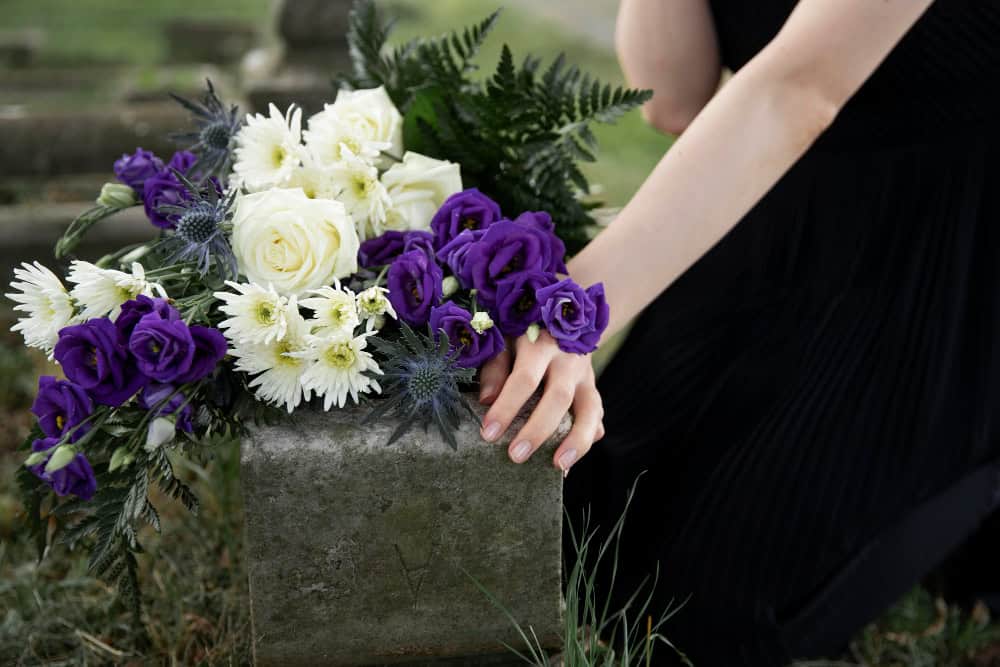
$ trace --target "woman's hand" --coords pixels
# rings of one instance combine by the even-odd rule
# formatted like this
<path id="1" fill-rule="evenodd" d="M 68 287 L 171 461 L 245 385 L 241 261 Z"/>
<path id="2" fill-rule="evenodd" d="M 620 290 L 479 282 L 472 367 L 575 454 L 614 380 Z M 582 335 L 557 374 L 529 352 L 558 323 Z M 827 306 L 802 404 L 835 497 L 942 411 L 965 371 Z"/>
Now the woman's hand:
<path id="1" fill-rule="evenodd" d="M 483 420 L 481 431 L 483 438 L 489 442 L 496 441 L 506 430 L 524 405 L 544 380 L 545 384 L 543 395 L 527 422 L 512 439 L 508 451 L 510 458 L 517 463 L 523 463 L 554 433 L 565 414 L 572 409 L 574 416 L 574 426 L 553 455 L 553 463 L 566 475 L 573 464 L 588 452 L 592 444 L 604 436 L 602 400 L 597 390 L 590 356 L 563 352 L 551 336 L 543 331 L 534 343 L 524 335 L 515 340 L 513 355 L 509 347 L 482 368 L 480 379 L 480 402 L 492 406 Z"/>

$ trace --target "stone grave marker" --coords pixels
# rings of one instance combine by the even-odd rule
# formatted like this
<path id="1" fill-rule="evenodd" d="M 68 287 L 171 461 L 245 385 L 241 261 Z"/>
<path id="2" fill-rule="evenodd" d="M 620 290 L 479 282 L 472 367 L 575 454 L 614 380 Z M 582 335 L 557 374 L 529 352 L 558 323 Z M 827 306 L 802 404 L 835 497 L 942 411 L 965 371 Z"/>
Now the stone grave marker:
<path id="1" fill-rule="evenodd" d="M 555 444 L 569 431 L 568 417 L 557 434 L 527 464 L 515 465 L 507 459 L 506 443 L 488 444 L 480 438 L 477 424 L 467 418 L 458 435 L 459 449 L 453 452 L 435 431 L 416 428 L 392 445 L 386 444 L 396 424 L 388 419 L 368 426 L 361 423 L 367 409 L 351 408 L 328 413 L 300 411 L 287 423 L 258 429 L 243 443 L 242 466 L 254 654 L 256 665 L 378 665 L 400 663 L 455 665 L 520 664 L 499 642 L 522 647 L 514 628 L 470 579 L 470 574 L 502 602 L 526 628 L 530 624 L 546 648 L 557 648 L 560 642 L 562 618 L 561 565 L 562 476 L 550 463 Z M 509 430 L 514 435 L 523 419 Z"/>

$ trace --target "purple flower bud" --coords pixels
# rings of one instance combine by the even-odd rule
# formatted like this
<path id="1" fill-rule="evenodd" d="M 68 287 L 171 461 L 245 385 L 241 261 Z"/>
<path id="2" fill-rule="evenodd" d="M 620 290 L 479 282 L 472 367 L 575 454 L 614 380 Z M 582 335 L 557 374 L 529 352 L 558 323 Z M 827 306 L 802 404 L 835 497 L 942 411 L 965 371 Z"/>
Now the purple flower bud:
<path id="1" fill-rule="evenodd" d="M 450 196 L 433 217 L 430 224 L 434 235 L 434 247 L 440 250 L 464 230 L 484 230 L 502 217 L 501 209 L 495 202 L 474 187 Z"/>
<path id="2" fill-rule="evenodd" d="M 122 338 L 112 322 L 107 318 L 94 318 L 82 324 L 66 327 L 59 331 L 59 339 L 54 350 L 54 357 L 62 367 L 67 378 L 84 389 L 96 403 L 119 407 L 148 382 L 148 378 L 139 371 Z"/>
<path id="3" fill-rule="evenodd" d="M 82 387 L 64 380 L 58 380 L 52 376 L 41 376 L 39 380 L 39 390 L 31 410 L 37 416 L 41 430 L 47 437 L 60 438 L 72 430 L 70 441 L 75 442 L 90 430 L 90 424 L 84 424 L 78 428 L 75 428 L 89 417 L 93 410 L 93 402 Z"/>
<path id="4" fill-rule="evenodd" d="M 530 325 L 541 321 L 541 308 L 537 296 L 538 290 L 556 283 L 557 279 L 553 274 L 539 271 L 528 271 L 517 273 L 498 282 L 496 289 L 496 304 L 494 308 L 497 322 L 506 336 L 516 337 L 524 334 Z"/>
<path id="5" fill-rule="evenodd" d="M 435 337 L 439 337 L 442 330 L 448 338 L 451 348 L 458 352 L 457 366 L 467 368 L 477 368 L 501 352 L 504 348 L 503 336 L 497 326 L 492 326 L 479 334 L 472 325 L 472 314 L 449 300 L 442 305 L 432 308 L 429 320 L 429 325 Z"/>
<path id="6" fill-rule="evenodd" d="M 124 154 L 113 166 L 115 175 L 119 180 L 141 194 L 144 189 L 144 182 L 148 179 L 153 177 L 164 169 L 162 161 L 151 152 L 138 147 L 133 155 Z"/>
<path id="7" fill-rule="evenodd" d="M 431 308 L 437 304 L 441 298 L 443 273 L 440 267 L 422 250 L 412 250 L 399 256 L 391 265 L 387 275 L 388 297 L 399 318 L 412 326 L 421 326 L 427 323 Z"/>
<path id="8" fill-rule="evenodd" d="M 598 283 L 585 290 L 570 279 L 566 279 L 538 290 L 537 297 L 541 305 L 542 320 L 549 333 L 557 342 L 560 348 L 566 352 L 586 354 L 594 351 L 609 321 L 609 308 L 605 298 L 603 285 Z"/>

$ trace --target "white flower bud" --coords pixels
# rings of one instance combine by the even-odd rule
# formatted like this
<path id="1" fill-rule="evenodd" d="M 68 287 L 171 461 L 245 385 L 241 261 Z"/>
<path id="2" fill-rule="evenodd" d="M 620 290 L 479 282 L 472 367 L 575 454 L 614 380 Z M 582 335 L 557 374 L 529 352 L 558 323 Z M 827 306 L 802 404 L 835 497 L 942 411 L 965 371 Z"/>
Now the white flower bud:
<path id="1" fill-rule="evenodd" d="M 53 473 L 69 465 L 73 460 L 77 453 L 75 447 L 68 445 L 61 445 L 55 450 L 45 467 L 45 473 Z"/>
<path id="2" fill-rule="evenodd" d="M 494 323 L 487 312 L 483 311 L 477 311 L 472 318 L 470 324 L 477 333 L 481 334 L 493 327 Z"/>
<path id="3" fill-rule="evenodd" d="M 29 457 L 25 460 L 24 465 L 29 467 L 37 465 L 44 461 L 48 453 L 46 449 L 46 451 L 33 452 Z"/>
<path id="4" fill-rule="evenodd" d="M 460 286 L 458 280 L 453 276 L 446 276 L 442 282 L 442 293 L 445 298 L 449 297 L 459 290 Z"/>
<path id="5" fill-rule="evenodd" d="M 147 439 L 145 446 L 146 451 L 151 452 L 157 448 L 169 442 L 174 438 L 175 432 L 175 424 L 172 419 L 165 417 L 158 417 L 151 422 L 148 428 Z"/>
<path id="6" fill-rule="evenodd" d="M 101 192 L 96 201 L 100 205 L 110 208 L 126 208 L 134 205 L 138 203 L 135 191 L 127 185 L 110 182 L 102 186 Z"/>
<path id="7" fill-rule="evenodd" d="M 123 446 L 117 448 L 112 455 L 109 464 L 109 471 L 113 471 L 126 465 L 125 460 L 130 454 L 129 449 Z"/>

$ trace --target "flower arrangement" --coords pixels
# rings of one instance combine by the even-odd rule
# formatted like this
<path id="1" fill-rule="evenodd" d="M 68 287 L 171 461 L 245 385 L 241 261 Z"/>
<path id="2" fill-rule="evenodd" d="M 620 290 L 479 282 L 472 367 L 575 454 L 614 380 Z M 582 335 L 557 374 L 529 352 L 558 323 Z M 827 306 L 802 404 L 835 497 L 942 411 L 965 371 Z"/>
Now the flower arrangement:
<path id="1" fill-rule="evenodd" d="M 175 98 L 191 113 L 193 130 L 176 138 L 186 146 L 166 159 L 140 148 L 113 163 L 115 182 L 104 185 L 95 207 L 74 220 L 56 247 L 56 259 L 69 261 L 65 280 L 36 261 L 16 270 L 10 295 L 22 315 L 14 329 L 58 364 L 65 378 L 42 377 L 32 411 L 38 418 L 19 479 L 35 529 L 44 534 L 42 518 L 60 525 L 64 543 L 92 545 L 90 568 L 138 600 L 135 554 L 140 551 L 139 525 L 160 523 L 148 489 L 156 485 L 195 511 L 195 494 L 175 475 L 171 456 L 202 456 L 217 440 L 239 436 L 249 423 L 306 407 L 328 410 L 366 401 L 372 420 L 391 413 L 402 420 L 393 441 L 414 423 L 433 424 L 450 445 L 463 412 L 472 413 L 459 391 L 475 382 L 475 370 L 503 350 L 510 338 L 547 331 L 566 352 L 592 352 L 609 320 L 602 285 L 581 287 L 566 275 L 566 250 L 580 235 L 561 232 L 587 222 L 574 158 L 587 159 L 587 151 L 566 152 L 579 141 L 592 144 L 588 121 L 608 121 L 645 100 L 643 92 L 606 89 L 559 62 L 536 82 L 537 61 L 529 60 L 518 75 L 506 49 L 496 75 L 486 83 L 471 83 L 469 61 L 497 17 L 442 40 L 413 42 L 385 56 L 385 35 L 369 2 L 357 3 L 349 36 L 359 87 L 345 80 L 333 103 L 305 120 L 297 107 L 244 116 L 221 101 L 210 83 L 202 101 Z M 125 209 L 142 206 L 156 238 L 121 249 L 92 263 L 71 257 L 89 228 Z M 471 155 L 448 140 L 459 123 L 496 145 Z M 486 112 L 484 103 L 542 109 L 553 100 L 562 110 L 532 119 Z M 549 201 L 554 210 L 521 206 Z M 546 178 L 531 176 L 543 164 Z"/>

